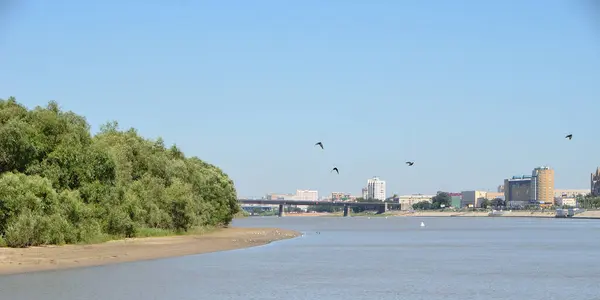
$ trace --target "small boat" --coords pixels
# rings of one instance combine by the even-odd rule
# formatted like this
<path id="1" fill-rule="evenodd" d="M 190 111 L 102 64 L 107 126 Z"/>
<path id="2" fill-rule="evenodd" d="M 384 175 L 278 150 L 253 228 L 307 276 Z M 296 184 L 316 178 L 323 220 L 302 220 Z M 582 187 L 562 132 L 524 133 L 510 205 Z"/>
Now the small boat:
<path id="1" fill-rule="evenodd" d="M 422 227 L 426 227 L 425 226 L 424 222 L 421 222 L 420 226 Z"/>

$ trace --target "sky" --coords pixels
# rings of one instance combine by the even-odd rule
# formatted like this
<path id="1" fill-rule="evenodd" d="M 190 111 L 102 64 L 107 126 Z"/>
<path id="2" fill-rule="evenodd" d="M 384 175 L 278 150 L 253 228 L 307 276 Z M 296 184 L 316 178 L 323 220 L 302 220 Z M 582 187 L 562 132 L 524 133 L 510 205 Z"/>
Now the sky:
<path id="1" fill-rule="evenodd" d="M 321 196 L 337 190 L 358 195 L 370 177 L 377 176 L 387 181 L 387 194 L 434 193 L 439 190 L 454 192 L 465 190 L 495 190 L 507 177 L 530 173 L 535 166 L 547 165 L 555 169 L 555 188 L 589 188 L 589 176 L 600 164 L 598 116 L 600 109 L 600 15 L 583 1 L 555 0 L 454 1 L 390 0 L 367 1 L 351 0 L 259 1 L 231 0 L 124 0 L 88 1 L 4 0 L 0 13 L 0 98 L 13 97 L 30 108 L 55 100 L 63 107 L 86 117 L 95 133 L 104 122 L 115 120 L 125 129 L 134 127 L 147 138 L 163 137 L 167 144 L 177 144 L 185 153 L 221 167 L 234 180 L 239 197 L 259 197 L 269 193 L 294 193 L 296 189 L 318 189 Z M 575 134 L 571 142 L 563 138 L 567 133 Z M 313 146 L 322 140 L 325 151 Z M 412 168 L 405 165 L 406 160 L 416 161 Z M 341 174 L 329 172 L 336 165 Z"/>

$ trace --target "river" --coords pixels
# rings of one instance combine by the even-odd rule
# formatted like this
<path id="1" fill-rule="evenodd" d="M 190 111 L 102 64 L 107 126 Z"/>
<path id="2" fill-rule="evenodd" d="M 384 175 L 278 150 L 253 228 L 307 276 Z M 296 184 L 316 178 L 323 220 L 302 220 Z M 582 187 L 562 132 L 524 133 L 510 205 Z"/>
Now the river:
<path id="1" fill-rule="evenodd" d="M 600 220 L 588 220 L 529 218 L 415 218 L 402 217 L 378 218 L 355 217 L 349 218 L 322 217 L 254 217 L 234 221 L 234 226 L 253 227 L 278 227 L 304 231 L 304 236 L 259 247 L 191 256 L 86 268 L 14 275 L 0 277 L 0 300 L 58 299 L 63 300 L 168 300 L 201 299 L 212 300 L 293 299 L 327 300 L 420 299 L 443 300 L 496 299 L 536 300 L 565 299 L 598 299 L 600 270 Z M 425 227 L 420 227 L 420 221 L 425 221 Z"/>

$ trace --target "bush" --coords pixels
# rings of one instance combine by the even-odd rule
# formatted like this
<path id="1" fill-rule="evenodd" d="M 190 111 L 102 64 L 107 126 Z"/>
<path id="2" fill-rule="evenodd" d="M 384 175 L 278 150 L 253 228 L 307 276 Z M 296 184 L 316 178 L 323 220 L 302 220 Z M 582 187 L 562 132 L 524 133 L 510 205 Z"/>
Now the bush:
<path id="1" fill-rule="evenodd" d="M 62 112 L 56 102 L 49 102 L 46 108 L 38 107 L 30 110 L 10 98 L 0 102 L 0 246 L 21 247 L 47 244 L 86 243 L 104 240 L 108 237 L 134 237 L 141 233 L 145 235 L 172 232 L 187 231 L 196 226 L 226 226 L 239 211 L 234 183 L 222 170 L 195 157 L 187 158 L 176 145 L 166 148 L 162 139 L 150 140 L 142 138 L 135 129 L 120 130 L 117 122 L 110 122 L 102 126 L 100 133 L 93 136 L 85 119 L 71 112 Z"/>

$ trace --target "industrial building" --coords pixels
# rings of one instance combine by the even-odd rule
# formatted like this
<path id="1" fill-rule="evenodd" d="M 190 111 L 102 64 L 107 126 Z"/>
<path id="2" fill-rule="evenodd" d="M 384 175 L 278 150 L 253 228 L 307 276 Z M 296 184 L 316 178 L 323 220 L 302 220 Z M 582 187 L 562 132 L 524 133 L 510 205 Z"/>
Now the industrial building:
<path id="1" fill-rule="evenodd" d="M 449 193 L 449 194 L 451 198 L 451 207 L 457 208 L 461 208 L 462 197 L 462 193 Z"/>
<path id="2" fill-rule="evenodd" d="M 482 203 L 486 198 L 487 196 L 487 192 L 485 191 L 462 191 L 461 206 L 459 207 L 480 207 Z"/>
<path id="3" fill-rule="evenodd" d="M 506 202 L 506 206 L 511 207 L 524 207 L 529 204 L 531 187 L 532 177 L 527 175 L 520 176 L 514 176 L 509 179 L 505 179 L 504 184 L 504 197 Z"/>

